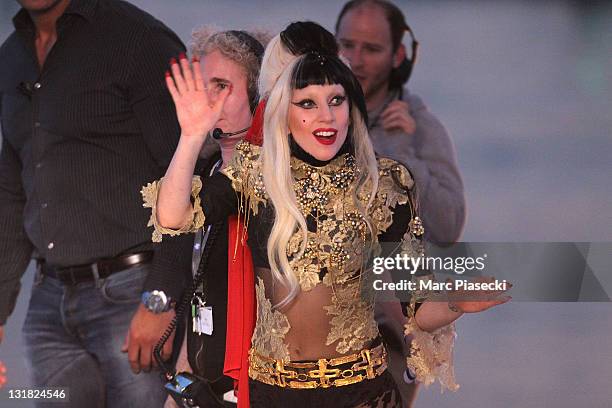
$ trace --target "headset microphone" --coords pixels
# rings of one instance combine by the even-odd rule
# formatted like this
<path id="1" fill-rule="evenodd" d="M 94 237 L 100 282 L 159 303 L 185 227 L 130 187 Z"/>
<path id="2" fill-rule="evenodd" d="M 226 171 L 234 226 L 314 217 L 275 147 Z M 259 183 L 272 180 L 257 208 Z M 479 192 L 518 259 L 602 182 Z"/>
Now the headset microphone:
<path id="1" fill-rule="evenodd" d="M 226 133 L 220 128 L 215 128 L 212 132 L 212 137 L 217 140 L 219 140 L 223 138 L 232 136 L 240 134 L 245 132 L 248 131 L 249 127 L 243 129 L 236 132 Z"/>

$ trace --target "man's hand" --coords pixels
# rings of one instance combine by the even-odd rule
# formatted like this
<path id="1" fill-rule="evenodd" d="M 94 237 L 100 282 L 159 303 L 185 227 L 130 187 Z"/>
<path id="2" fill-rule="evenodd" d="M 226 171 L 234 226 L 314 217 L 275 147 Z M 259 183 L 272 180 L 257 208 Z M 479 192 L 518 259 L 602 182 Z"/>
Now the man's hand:
<path id="1" fill-rule="evenodd" d="M 155 346 L 175 315 L 174 309 L 160 314 L 155 314 L 146 309 L 141 303 L 133 318 L 121 352 L 128 352 L 128 358 L 132 371 L 137 374 L 142 370 L 148 373 L 152 368 L 158 365 L 153 356 L 153 351 Z M 174 331 L 162 349 L 162 358 L 166 360 L 171 357 L 172 349 L 172 345 L 175 333 Z"/>
<path id="2" fill-rule="evenodd" d="M 387 131 L 400 130 L 411 136 L 416 131 L 416 122 L 410 114 L 410 108 L 408 102 L 397 100 L 390 103 L 381 114 L 382 127 Z"/>

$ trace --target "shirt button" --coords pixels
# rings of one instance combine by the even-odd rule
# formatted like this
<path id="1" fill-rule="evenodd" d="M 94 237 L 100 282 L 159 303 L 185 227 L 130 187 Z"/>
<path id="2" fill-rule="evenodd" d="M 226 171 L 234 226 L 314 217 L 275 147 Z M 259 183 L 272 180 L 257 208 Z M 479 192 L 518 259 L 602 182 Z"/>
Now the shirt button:
<path id="1" fill-rule="evenodd" d="M 41 206 L 43 209 L 46 208 L 47 208 L 48 204 L 46 203 L 42 203 Z"/>
<path id="2" fill-rule="evenodd" d="M 36 89 L 40 89 L 42 85 L 38 82 L 37 81 L 34 85 L 35 90 Z"/>
<path id="3" fill-rule="evenodd" d="M 39 128 L 41 126 L 40 122 L 35 122 L 34 125 L 34 127 Z"/>
<path id="4" fill-rule="evenodd" d="M 42 163 L 36 163 L 35 167 L 36 169 L 40 169 L 42 167 Z"/>
<path id="5" fill-rule="evenodd" d="M 48 249 L 50 250 L 54 248 L 54 243 L 52 242 L 51 241 L 48 245 Z"/>

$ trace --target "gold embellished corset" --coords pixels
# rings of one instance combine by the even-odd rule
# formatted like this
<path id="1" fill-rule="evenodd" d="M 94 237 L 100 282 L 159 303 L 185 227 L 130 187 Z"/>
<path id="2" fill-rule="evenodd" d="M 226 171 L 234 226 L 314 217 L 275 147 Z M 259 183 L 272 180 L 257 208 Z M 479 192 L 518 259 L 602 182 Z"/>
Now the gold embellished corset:
<path id="1" fill-rule="evenodd" d="M 351 155 L 342 155 L 323 166 L 317 167 L 293 157 L 291 161 L 293 188 L 299 209 L 306 220 L 307 232 L 293 231 L 287 242 L 286 255 L 300 290 L 290 303 L 282 307 L 274 307 L 287 297 L 288 289 L 272 277 L 267 257 L 267 243 L 274 220 L 274 211 L 265 190 L 261 168 L 259 147 L 242 142 L 237 145 L 234 159 L 226 169 L 206 180 L 204 188 L 199 177 L 194 176 L 192 187 L 192 211 L 182 227 L 175 230 L 162 227 L 156 217 L 157 196 L 162 179 L 147 184 L 142 190 L 144 206 L 152 209 L 149 225 L 154 226 L 153 241 L 161 241 L 163 234 L 173 235 L 194 232 L 206 224 L 224 220 L 230 215 L 238 213 L 248 226 L 248 242 L 252 252 L 256 275 L 257 320 L 252 339 L 252 351 L 262 358 L 296 361 L 327 359 L 353 354 L 369 347 L 378 334 L 373 311 L 374 299 L 367 285 L 373 273 L 366 267 L 371 257 L 379 254 L 381 242 L 395 243 L 394 248 L 409 256 L 423 255 L 422 243 L 423 227 L 415 212 L 413 192 L 414 182 L 406 168 L 391 159 L 378 158 L 379 179 L 377 189 L 360 181 L 360 171 Z M 459 387 L 454 381 L 452 351 L 455 332 L 452 324 L 431 333 L 424 332 L 416 324 L 414 298 L 424 299 L 426 295 L 416 293 L 408 310 L 406 333 L 412 337 L 411 352 L 406 363 L 422 383 L 429 384 L 438 379 L 442 386 L 453 390 Z M 373 196 L 366 192 L 375 190 Z"/>
<path id="2" fill-rule="evenodd" d="M 301 253 L 303 233 L 297 229 L 292 235 L 287 246 L 287 255 L 291 268 L 299 283 L 300 292 L 292 302 L 279 310 L 273 307 L 287 295 L 287 290 L 272 279 L 267 261 L 266 242 L 273 219 L 273 213 L 264 187 L 259 160 L 259 148 L 246 143 L 237 145 L 237 153 L 232 163 L 224 172 L 231 181 L 234 190 L 241 194 L 242 206 L 247 208 L 251 214 L 248 221 L 249 243 L 252 250 L 257 274 L 257 321 L 252 343 L 255 350 L 269 357 L 288 360 L 329 357 L 356 352 L 366 347 L 379 335 L 374 316 L 374 297 L 365 289 L 366 265 L 371 256 L 380 252 L 378 237 L 393 223 L 395 207 L 406 213 L 401 217 L 404 223 L 401 233 L 391 238 L 396 242 L 401 241 L 412 213 L 409 190 L 414 186 L 410 175 L 404 167 L 389 159 L 379 159 L 379 185 L 373 201 L 369 206 L 371 185 L 358 183 L 360 173 L 351 154 L 341 155 L 322 167 L 317 167 L 292 157 L 291 164 L 294 191 L 298 206 L 307 223 L 305 251 Z M 370 226 L 362 214 L 366 208 Z"/>

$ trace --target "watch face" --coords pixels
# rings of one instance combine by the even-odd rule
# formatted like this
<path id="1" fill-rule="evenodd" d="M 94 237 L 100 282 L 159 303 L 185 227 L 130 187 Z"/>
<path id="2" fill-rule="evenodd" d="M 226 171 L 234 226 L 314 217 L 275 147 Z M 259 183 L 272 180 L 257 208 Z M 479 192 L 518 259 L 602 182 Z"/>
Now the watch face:
<path id="1" fill-rule="evenodd" d="M 157 295 L 153 295 L 150 299 L 149 305 L 152 311 L 160 311 L 164 310 L 165 306 L 165 303 L 161 296 Z"/>
<path id="2" fill-rule="evenodd" d="M 146 303 L 147 308 L 154 313 L 160 313 L 166 310 L 168 304 L 168 300 L 166 296 L 163 292 L 155 290 L 151 294 L 148 299 Z"/>

